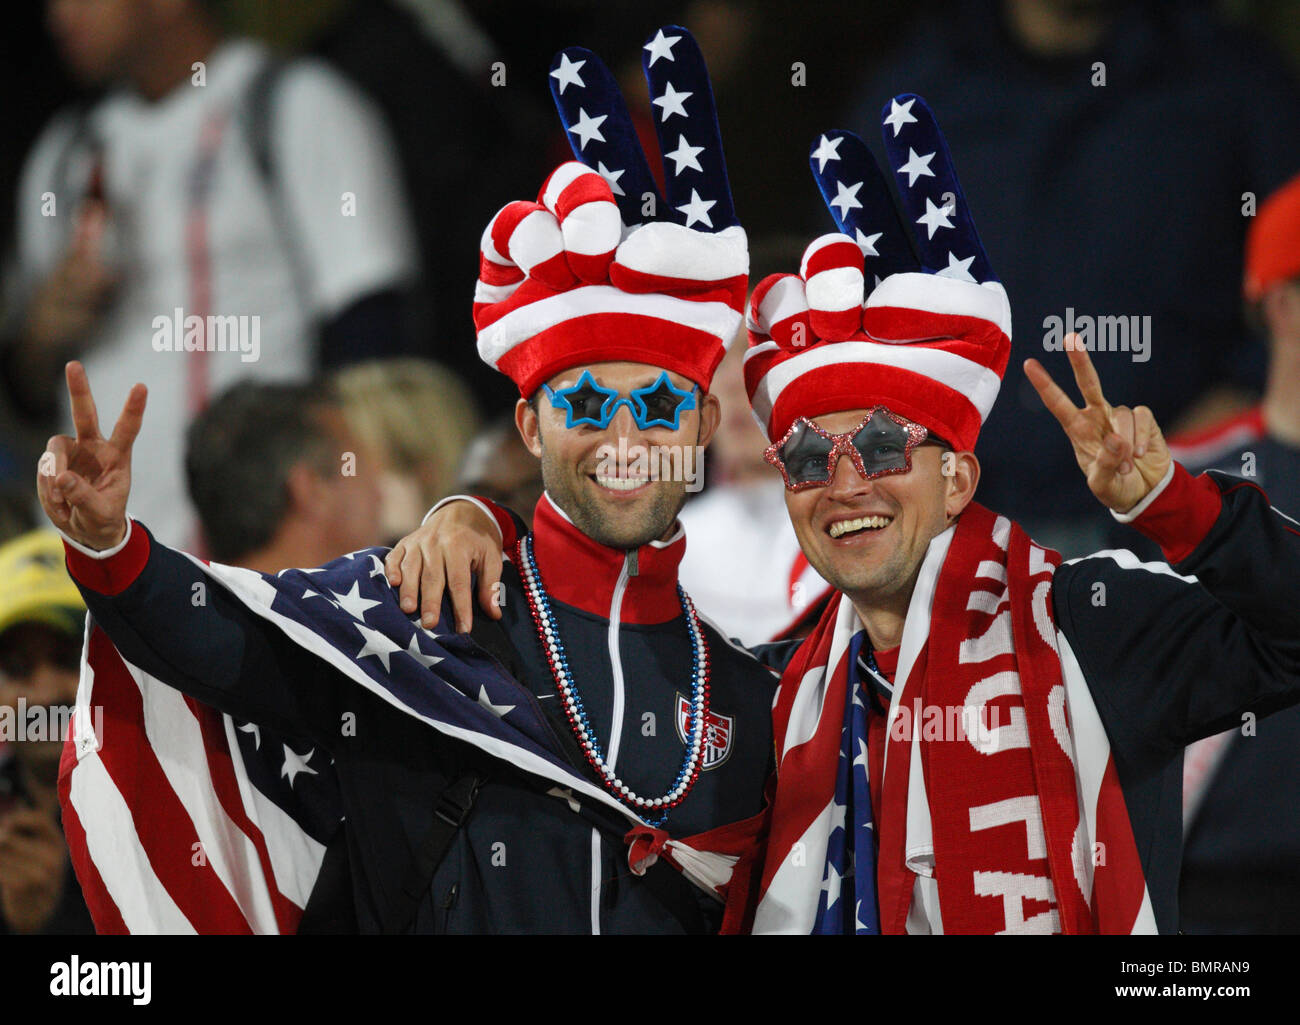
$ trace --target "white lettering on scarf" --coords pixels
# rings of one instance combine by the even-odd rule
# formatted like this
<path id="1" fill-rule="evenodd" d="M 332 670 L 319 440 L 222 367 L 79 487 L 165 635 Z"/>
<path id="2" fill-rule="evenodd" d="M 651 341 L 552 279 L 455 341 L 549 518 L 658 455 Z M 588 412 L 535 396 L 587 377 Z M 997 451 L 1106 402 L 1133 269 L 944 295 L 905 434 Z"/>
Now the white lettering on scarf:
<path id="1" fill-rule="evenodd" d="M 1028 934 L 1047 935 L 1059 932 L 1059 917 L 1055 908 L 1035 915 L 1028 919 L 1024 918 L 1024 900 L 1034 900 L 1056 904 L 1051 880 L 1047 877 L 1020 873 L 976 871 L 974 875 L 974 885 L 977 896 L 1002 896 L 1007 927 L 997 934 Z"/>
<path id="2" fill-rule="evenodd" d="M 1000 934 L 1045 934 L 1059 931 L 1060 923 L 1052 880 L 1046 875 L 997 871 L 975 871 L 974 888 L 978 896 L 999 896 L 1003 898 L 1004 926 Z M 1047 852 L 1040 800 L 1036 792 L 969 809 L 971 832 L 1024 822 L 1027 854 L 1031 860 L 1046 858 Z M 985 634 L 961 642 L 958 657 L 959 663 L 977 663 L 1016 653 L 1009 607 L 995 616 Z M 977 752 L 990 756 L 1030 745 L 1025 707 L 1019 702 L 1009 709 L 1010 724 L 978 734 L 968 734 L 967 740 Z M 1021 697 L 1020 675 L 1014 670 L 1003 670 L 981 680 L 968 691 L 965 701 L 982 719 L 990 702 L 1001 697 Z M 1034 620 L 1046 643 L 1055 649 L 1055 637 L 1046 603 L 1051 579 L 1039 583 L 1032 594 Z M 993 613 L 1009 598 L 1005 585 L 999 593 L 973 588 L 966 603 L 967 609 Z M 1053 570 L 1041 548 L 1030 545 L 1029 569 L 1032 576 Z M 1004 566 L 983 560 L 975 575 L 1006 584 L 1007 575 Z M 1052 908 L 1025 919 L 1024 900 L 1034 900 L 1051 904 Z M 993 530 L 993 540 L 1006 551 L 1008 527 L 1000 517 Z M 1052 723 L 1059 743 L 1063 738 Z"/>

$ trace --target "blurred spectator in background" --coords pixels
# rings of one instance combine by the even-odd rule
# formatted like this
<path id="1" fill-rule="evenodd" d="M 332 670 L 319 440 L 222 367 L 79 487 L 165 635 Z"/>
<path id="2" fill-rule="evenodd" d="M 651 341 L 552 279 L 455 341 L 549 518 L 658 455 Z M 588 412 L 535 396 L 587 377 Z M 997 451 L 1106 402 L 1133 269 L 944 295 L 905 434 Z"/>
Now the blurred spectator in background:
<path id="1" fill-rule="evenodd" d="M 1295 177 L 1261 204 L 1247 236 L 1243 288 L 1248 318 L 1268 343 L 1268 372 L 1262 401 L 1241 413 L 1222 419 L 1201 430 L 1176 435 L 1169 441 L 1176 457 L 1195 472 L 1212 467 L 1241 476 L 1266 489 L 1273 504 L 1294 516 L 1300 515 L 1300 176 Z"/>
<path id="2" fill-rule="evenodd" d="M 543 162 L 544 140 L 555 124 L 543 68 L 528 77 L 518 61 L 501 50 L 489 28 L 478 20 L 492 5 L 451 0 L 354 0 L 307 45 L 358 84 L 382 109 L 397 147 L 422 264 L 420 317 L 414 325 L 418 354 L 437 359 L 464 377 L 483 408 L 514 401 L 510 383 L 475 355 L 472 319 L 467 312 L 477 270 L 476 256 L 482 230 L 500 206 L 500 195 L 527 195 L 555 164 Z M 522 18 L 518 9 L 506 12 L 528 30 L 556 20 L 551 9 Z M 536 32 L 525 33 L 530 58 L 549 61 L 552 50 L 537 51 Z M 556 46 L 572 42 L 566 35 Z"/>
<path id="3" fill-rule="evenodd" d="M 33 497 L 30 486 L 24 488 L 14 485 L 0 485 L 0 544 L 37 527 L 37 523 L 34 513 Z"/>
<path id="4" fill-rule="evenodd" d="M 344 554 L 375 543 L 380 531 L 381 496 L 375 458 L 356 438 L 344 416 L 340 400 L 326 385 L 239 382 L 217 397 L 191 425 L 186 435 L 185 474 L 190 496 L 199 515 L 208 555 L 215 561 L 272 574 L 288 567 L 317 567 Z"/>
<path id="5" fill-rule="evenodd" d="M 828 588 L 803 556 L 786 510 L 782 477 L 765 459 L 766 441 L 751 412 L 741 369 L 746 342 L 742 336 L 731 347 L 715 375 L 711 389 L 721 402 L 721 421 L 707 453 L 708 486 L 702 495 L 686 503 L 679 516 L 689 538 L 679 573 L 681 583 L 702 613 L 714 621 L 725 633 L 750 646 L 770 640 Z"/>
<path id="6" fill-rule="evenodd" d="M 374 459 L 382 497 L 379 528 L 366 544 L 391 543 L 418 527 L 428 508 L 450 493 L 466 447 L 477 431 L 479 419 L 473 398 L 464 380 L 446 368 L 424 360 L 406 359 L 369 362 L 348 367 L 334 374 L 332 384 L 341 400 L 343 413 L 352 430 Z"/>
<path id="7" fill-rule="evenodd" d="M 0 933 L 86 934 L 94 931 L 71 865 L 61 824 L 56 789 L 63 733 L 75 703 L 85 616 L 85 605 L 65 570 L 62 543 L 54 531 L 40 530 L 27 533 L 0 545 L 0 723 L 5 724 L 0 749 Z"/>
<path id="8" fill-rule="evenodd" d="M 290 567 L 314 567 L 373 543 L 379 532 L 381 496 L 373 454 L 360 445 L 344 416 L 341 400 L 328 383 L 284 384 L 243 381 L 218 396 L 191 425 L 186 440 L 186 480 L 212 560 L 268 574 Z M 292 817 L 321 845 L 322 863 L 298 928 L 301 933 L 351 933 L 356 931 L 341 800 L 332 762 L 321 757 L 311 769 L 311 786 L 294 788 L 291 774 L 285 786 L 258 787 L 262 795 Z M 192 701 L 192 710 L 222 737 L 249 731 L 251 725 L 231 719 L 213 708 Z M 309 737 L 285 737 L 265 723 L 255 723 L 257 742 L 295 752 L 315 750 Z"/>
<path id="9" fill-rule="evenodd" d="M 1290 708 L 1264 721 L 1204 739 L 1186 750 L 1184 766 L 1184 813 L 1185 847 L 1180 889 L 1181 929 L 1188 933 L 1300 933 L 1300 819 L 1296 802 L 1300 789 L 1300 708 Z M 1300 180 L 1298 176 L 1260 205 L 1247 237 L 1244 284 L 1249 320 L 1263 329 L 1269 348 L 1268 374 L 1262 404 L 1198 433 L 1170 438 L 1170 451 L 1194 473 L 1215 467 L 1264 488 L 1275 508 L 1300 517 Z"/>
<path id="10" fill-rule="evenodd" d="M 883 105 L 894 94 L 915 91 L 941 112 L 949 145 L 961 154 L 960 175 L 970 203 L 980 210 L 979 228 L 1011 298 L 1014 320 L 1012 364 L 1043 353 L 1049 317 L 1151 317 L 1146 351 L 1096 351 L 1093 357 L 1116 402 L 1144 401 L 1160 421 L 1170 423 L 1243 398 L 1241 388 L 1259 386 L 1263 355 L 1245 340 L 1234 275 L 1223 271 L 1239 265 L 1250 202 L 1276 188 L 1300 163 L 1300 92 L 1280 61 L 1258 41 L 1220 22 L 1208 3 L 1105 0 L 966 0 L 934 10 L 886 62 L 873 64 L 845 123 L 873 144 Z M 1077 486 L 1075 459 L 1024 378 L 1021 392 L 995 408 L 980 437 L 981 489 L 987 503 L 1024 523 L 1037 540 L 1073 552 L 1092 549 L 1103 529 L 1087 489 Z"/>
<path id="11" fill-rule="evenodd" d="M 456 494 L 466 494 L 489 499 L 517 513 L 531 529 L 534 509 L 544 490 L 539 460 L 524 445 L 511 413 L 493 421 L 470 442 L 465 451 L 453 490 Z"/>
<path id="12" fill-rule="evenodd" d="M 41 135 L 26 162 L 17 201 L 17 267 L 7 305 L 0 365 L 11 399 L 32 419 L 54 416 L 59 371 L 67 358 L 78 355 L 108 396 L 125 394 L 137 379 L 150 385 L 151 423 L 137 441 L 139 457 L 155 468 L 133 499 L 161 541 L 192 545 L 192 515 L 180 484 L 183 428 L 216 392 L 238 378 L 305 379 L 318 367 L 406 351 L 404 302 L 417 265 L 396 160 L 379 113 L 355 88 L 317 60 L 280 62 L 260 43 L 224 36 L 211 0 L 48 0 L 48 23 L 65 62 L 84 86 L 104 90 L 99 99 L 61 112 Z"/>

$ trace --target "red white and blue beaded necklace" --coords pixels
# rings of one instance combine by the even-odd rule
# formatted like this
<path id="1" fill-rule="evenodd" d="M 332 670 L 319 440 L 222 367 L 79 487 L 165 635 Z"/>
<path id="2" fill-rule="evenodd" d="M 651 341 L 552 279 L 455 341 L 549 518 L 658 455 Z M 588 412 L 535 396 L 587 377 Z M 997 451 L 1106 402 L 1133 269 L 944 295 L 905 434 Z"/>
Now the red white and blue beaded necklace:
<path id="1" fill-rule="evenodd" d="M 531 534 L 519 540 L 517 562 L 524 580 L 526 597 L 546 659 L 563 705 L 566 717 L 587 759 L 608 792 L 623 803 L 637 811 L 651 826 L 660 827 L 671 810 L 683 802 L 698 779 L 706 733 L 705 726 L 709 705 L 709 655 L 707 643 L 692 601 L 678 582 L 677 592 L 691 635 L 693 678 L 685 753 L 682 765 L 670 789 L 662 797 L 646 798 L 635 794 L 607 764 L 572 677 L 565 651 L 535 559 Z"/>

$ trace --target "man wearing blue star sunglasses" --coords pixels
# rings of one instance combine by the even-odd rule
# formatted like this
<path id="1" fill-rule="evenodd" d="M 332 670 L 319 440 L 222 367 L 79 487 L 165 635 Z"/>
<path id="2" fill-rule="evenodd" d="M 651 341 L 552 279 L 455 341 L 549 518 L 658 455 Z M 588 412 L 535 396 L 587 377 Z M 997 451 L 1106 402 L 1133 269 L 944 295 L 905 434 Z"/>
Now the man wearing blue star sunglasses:
<path id="1" fill-rule="evenodd" d="M 697 384 L 688 391 L 674 386 L 667 372 L 663 371 L 652 385 L 634 389 L 627 395 L 598 384 L 589 371 L 584 371 L 576 384 L 556 391 L 546 384 L 541 386 L 554 408 L 566 411 L 566 428 L 587 425 L 601 429 L 607 428 L 620 407 L 627 406 L 637 426 L 643 430 L 657 426 L 677 430 L 682 412 L 696 408 Z"/>

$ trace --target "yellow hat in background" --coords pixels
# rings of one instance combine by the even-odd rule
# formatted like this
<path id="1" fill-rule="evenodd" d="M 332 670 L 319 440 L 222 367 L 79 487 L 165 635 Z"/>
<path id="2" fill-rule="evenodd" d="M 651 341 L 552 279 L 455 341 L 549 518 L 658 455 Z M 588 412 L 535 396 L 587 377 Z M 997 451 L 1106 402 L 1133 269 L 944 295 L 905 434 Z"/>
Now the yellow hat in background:
<path id="1" fill-rule="evenodd" d="M 77 588 L 67 573 L 63 545 L 58 535 L 51 530 L 38 529 L 19 536 L 0 546 L 0 632 L 21 622 L 40 622 L 79 635 L 84 627 L 85 605 Z"/>

